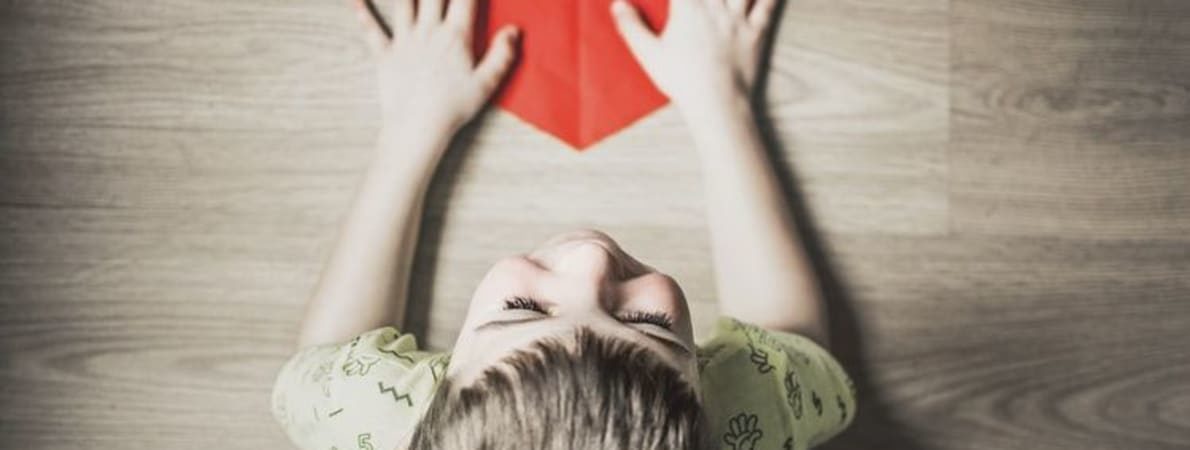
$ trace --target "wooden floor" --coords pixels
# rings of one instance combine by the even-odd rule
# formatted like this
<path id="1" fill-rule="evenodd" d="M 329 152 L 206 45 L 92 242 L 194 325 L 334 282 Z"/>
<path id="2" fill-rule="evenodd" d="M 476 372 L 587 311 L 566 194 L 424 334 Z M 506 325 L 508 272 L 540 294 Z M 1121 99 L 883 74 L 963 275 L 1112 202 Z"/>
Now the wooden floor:
<path id="1" fill-rule="evenodd" d="M 768 108 L 784 164 L 796 178 L 823 262 L 833 275 L 834 318 L 845 361 L 859 383 L 861 410 L 856 423 L 831 449 L 1187 449 L 1190 437 L 1190 1 L 1179 0 L 792 0 L 784 9 L 769 81 Z M 0 449 L 241 449 L 288 448 L 268 413 L 269 383 L 291 348 L 297 322 L 377 132 L 372 84 L 354 19 L 344 3 L 324 0 L 0 0 Z M 554 232 L 586 225 L 606 229 L 641 259 L 676 275 L 693 303 L 701 336 L 714 318 L 699 175 L 683 126 L 667 108 L 580 155 L 503 112 L 493 112 L 461 139 L 433 185 L 419 252 L 412 326 L 433 349 L 450 345 L 473 285 L 496 257 L 526 249 Z"/>

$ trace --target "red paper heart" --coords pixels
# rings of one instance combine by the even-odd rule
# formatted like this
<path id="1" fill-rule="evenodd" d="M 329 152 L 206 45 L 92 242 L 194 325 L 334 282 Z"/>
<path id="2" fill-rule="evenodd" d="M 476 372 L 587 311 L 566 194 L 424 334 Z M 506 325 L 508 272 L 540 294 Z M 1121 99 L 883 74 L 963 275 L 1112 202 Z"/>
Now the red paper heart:
<path id="1" fill-rule="evenodd" d="M 499 106 L 580 150 L 621 129 L 667 103 L 668 99 L 652 83 L 632 55 L 616 29 L 610 11 L 611 0 L 484 0 L 480 4 L 476 35 L 477 54 L 481 54 L 500 27 L 510 23 L 521 29 L 518 60 L 495 99 Z M 631 0 L 653 30 L 662 28 L 667 15 L 668 0 Z"/>

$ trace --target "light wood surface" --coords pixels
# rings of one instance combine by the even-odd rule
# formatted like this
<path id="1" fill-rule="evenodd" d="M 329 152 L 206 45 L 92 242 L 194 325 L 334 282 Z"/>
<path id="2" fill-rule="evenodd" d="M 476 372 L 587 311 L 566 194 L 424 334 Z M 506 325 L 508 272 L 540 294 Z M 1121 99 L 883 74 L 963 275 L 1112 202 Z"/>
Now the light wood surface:
<path id="1" fill-rule="evenodd" d="M 860 388 L 860 410 L 854 427 L 827 447 L 842 449 L 1190 449 L 1190 111 L 1190 3 L 1180 0 L 796 0 L 784 6 L 768 83 L 767 109 L 780 164 L 792 176 L 823 267 L 830 274 L 836 341 Z M 0 449 L 249 449 L 289 447 L 268 413 L 268 388 L 292 346 L 298 320 L 377 132 L 370 74 L 352 14 L 342 2 L 305 0 L 0 1 Z M 556 232 L 584 226 L 605 229 L 640 259 L 676 276 L 691 300 L 700 337 L 715 317 L 699 175 L 682 123 L 665 108 L 580 155 L 502 111 L 492 111 L 460 138 L 431 188 L 418 255 L 410 326 L 430 348 L 449 349 L 473 286 L 497 257 L 525 250 Z"/>

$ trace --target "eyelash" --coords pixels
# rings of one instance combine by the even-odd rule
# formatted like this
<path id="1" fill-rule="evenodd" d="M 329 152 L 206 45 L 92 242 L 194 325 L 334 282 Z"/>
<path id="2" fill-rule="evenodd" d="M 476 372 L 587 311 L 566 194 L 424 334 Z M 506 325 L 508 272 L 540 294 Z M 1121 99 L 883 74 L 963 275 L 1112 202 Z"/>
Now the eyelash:
<path id="1" fill-rule="evenodd" d="M 539 313 L 546 314 L 547 312 L 541 305 L 539 302 L 533 299 L 518 296 L 505 299 L 505 304 L 504 309 L 507 310 L 517 309 L 522 310 L 531 310 Z"/>
<path id="2" fill-rule="evenodd" d="M 649 323 L 667 329 L 672 329 L 673 323 L 672 319 L 667 313 L 656 312 L 633 311 L 616 317 L 622 322 L 635 323 Z M 515 309 L 524 310 L 531 310 L 545 315 L 547 312 L 540 302 L 531 298 L 515 296 L 505 299 L 504 310 L 511 310 Z"/>
<path id="3" fill-rule="evenodd" d="M 653 312 L 633 311 L 616 318 L 624 322 L 637 323 L 649 323 L 667 329 L 672 329 L 672 320 L 669 315 L 661 312 Z"/>

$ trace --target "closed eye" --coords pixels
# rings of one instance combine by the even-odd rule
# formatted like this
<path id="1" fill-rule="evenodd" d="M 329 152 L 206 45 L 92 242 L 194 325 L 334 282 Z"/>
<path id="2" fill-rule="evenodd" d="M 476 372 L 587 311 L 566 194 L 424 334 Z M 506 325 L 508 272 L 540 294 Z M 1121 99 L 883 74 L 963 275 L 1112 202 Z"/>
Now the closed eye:
<path id="1" fill-rule="evenodd" d="M 626 323 L 642 323 L 651 324 L 668 330 L 672 330 L 673 324 L 673 320 L 668 314 L 658 311 L 631 311 L 616 316 L 617 320 Z M 527 310 L 536 312 L 542 314 L 548 314 L 548 312 L 541 302 L 532 298 L 519 296 L 513 296 L 504 300 L 504 310 Z"/>
<path id="2" fill-rule="evenodd" d="M 673 324 L 673 320 L 668 314 L 661 312 L 632 311 L 616 317 L 618 320 L 628 323 L 645 323 L 652 324 L 671 331 Z"/>
<path id="3" fill-rule="evenodd" d="M 537 300 L 530 298 L 517 296 L 513 296 L 504 300 L 504 310 L 531 310 L 543 314 L 547 314 L 546 309 Z"/>
<path id="4" fill-rule="evenodd" d="M 550 320 L 549 314 L 542 303 L 534 299 L 526 297 L 514 296 L 504 300 L 504 310 L 528 310 L 539 314 L 541 316 L 525 317 L 516 319 L 491 321 L 476 327 L 475 332 L 479 332 L 545 320 Z M 647 312 L 635 311 L 616 317 L 619 321 L 627 323 L 648 323 L 671 331 L 672 321 L 670 315 L 660 312 Z M 691 350 L 674 338 L 664 334 L 647 332 L 642 330 L 637 331 L 688 357 L 694 354 Z"/>

